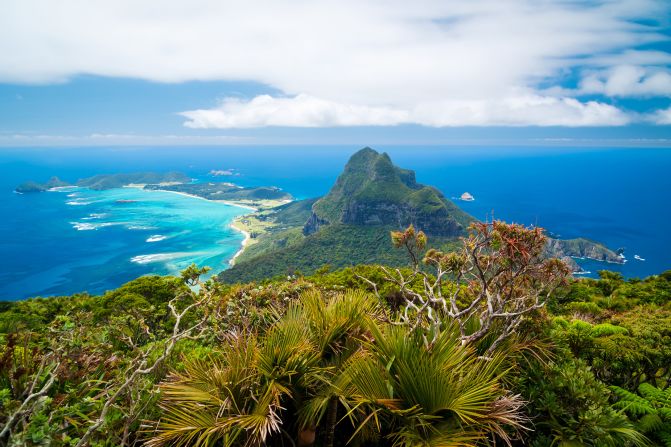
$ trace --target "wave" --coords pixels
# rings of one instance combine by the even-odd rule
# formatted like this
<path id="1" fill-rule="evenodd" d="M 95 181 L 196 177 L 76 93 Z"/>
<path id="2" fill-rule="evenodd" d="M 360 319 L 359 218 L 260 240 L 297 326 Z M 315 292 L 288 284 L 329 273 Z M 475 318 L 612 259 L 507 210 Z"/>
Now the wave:
<path id="1" fill-rule="evenodd" d="M 156 242 L 161 241 L 167 239 L 167 236 L 162 235 L 158 234 L 160 235 L 153 235 L 146 239 L 146 242 Z"/>
<path id="2" fill-rule="evenodd" d="M 77 197 L 78 195 L 78 193 L 71 193 L 66 195 L 68 196 L 66 197 Z"/>
<path id="3" fill-rule="evenodd" d="M 149 263 L 166 261 L 175 259 L 189 257 L 203 253 L 193 252 L 173 252 L 171 253 L 162 253 L 139 255 L 135 256 L 130 259 L 131 262 L 138 264 L 147 264 Z"/>
<path id="4" fill-rule="evenodd" d="M 153 226 L 141 225 L 132 224 L 134 225 L 128 225 L 126 228 L 130 230 L 153 230 L 157 228 L 158 227 Z"/>
<path id="5" fill-rule="evenodd" d="M 78 200 L 70 201 L 66 202 L 67 205 L 73 206 L 77 206 L 90 205 L 92 202 L 81 201 L 79 198 Z"/>
<path id="6" fill-rule="evenodd" d="M 101 222 L 97 223 L 83 222 L 70 222 L 77 231 L 85 231 L 96 230 L 100 228 L 116 225 L 118 225 L 121 223 L 109 222 Z"/>
<path id="7" fill-rule="evenodd" d="M 108 216 L 108 214 L 106 213 L 92 213 L 87 217 L 82 218 L 82 220 L 87 220 L 100 219 Z"/>
<path id="8" fill-rule="evenodd" d="M 70 191 L 74 189 L 77 189 L 78 187 L 74 185 L 68 185 L 70 186 L 65 186 L 48 188 L 46 191 L 49 192 L 63 192 Z"/>

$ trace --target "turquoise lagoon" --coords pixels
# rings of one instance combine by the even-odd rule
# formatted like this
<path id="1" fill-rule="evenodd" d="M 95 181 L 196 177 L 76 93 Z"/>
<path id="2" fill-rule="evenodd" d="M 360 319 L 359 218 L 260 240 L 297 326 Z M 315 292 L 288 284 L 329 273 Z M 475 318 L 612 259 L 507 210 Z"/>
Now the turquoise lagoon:
<path id="1" fill-rule="evenodd" d="M 247 213 L 248 209 L 168 192 L 143 190 L 136 188 L 121 188 L 104 191 L 95 191 L 83 188 L 66 188 L 39 194 L 17 194 L 12 198 L 33 214 L 30 226 L 15 228 L 14 238 L 2 242 L 19 251 L 29 251 L 33 257 L 18 256 L 15 260 L 26 265 L 13 265 L 25 274 L 20 278 L 3 275 L 0 279 L 3 283 L 3 299 L 17 299 L 27 296 L 64 294 L 79 291 L 99 293 L 117 286 L 135 277 L 148 274 L 175 274 L 192 263 L 210 267 L 215 271 L 223 270 L 240 247 L 243 236 L 229 226 L 236 216 Z"/>

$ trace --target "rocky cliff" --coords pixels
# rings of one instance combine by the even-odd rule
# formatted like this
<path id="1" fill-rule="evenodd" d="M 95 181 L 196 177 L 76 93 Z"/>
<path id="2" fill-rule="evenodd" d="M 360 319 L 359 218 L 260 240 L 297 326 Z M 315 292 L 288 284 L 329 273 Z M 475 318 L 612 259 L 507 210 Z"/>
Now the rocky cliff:
<path id="1" fill-rule="evenodd" d="M 602 261 L 621 264 L 625 261 L 618 254 L 599 243 L 583 238 L 578 238 L 574 239 L 563 240 L 555 239 L 548 239 L 547 254 L 550 257 L 565 258 L 563 257 L 585 258 Z"/>

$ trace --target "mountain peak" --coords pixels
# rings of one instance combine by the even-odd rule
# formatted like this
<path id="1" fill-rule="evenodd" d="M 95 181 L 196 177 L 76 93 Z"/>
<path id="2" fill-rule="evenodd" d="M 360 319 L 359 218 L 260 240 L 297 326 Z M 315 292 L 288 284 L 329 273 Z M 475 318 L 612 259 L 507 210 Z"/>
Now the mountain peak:
<path id="1" fill-rule="evenodd" d="M 309 235 L 328 223 L 340 223 L 354 225 L 379 225 L 401 228 L 411 223 L 429 234 L 444 236 L 455 236 L 463 233 L 465 227 L 473 219 L 444 197 L 437 189 L 416 183 L 414 171 L 396 167 L 387 153 L 380 153 L 370 148 L 366 147 L 353 154 L 328 194 L 313 205 L 313 214 L 306 224 L 303 232 Z"/>

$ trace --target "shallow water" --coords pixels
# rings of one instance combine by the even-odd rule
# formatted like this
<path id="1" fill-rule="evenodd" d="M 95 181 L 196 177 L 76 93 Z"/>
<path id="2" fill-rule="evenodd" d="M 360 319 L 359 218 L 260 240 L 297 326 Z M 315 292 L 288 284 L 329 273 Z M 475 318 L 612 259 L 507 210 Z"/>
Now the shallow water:
<path id="1" fill-rule="evenodd" d="M 138 276 L 151 273 L 174 274 L 192 263 L 209 266 L 218 271 L 224 269 L 232 256 L 239 249 L 242 235 L 228 227 L 234 217 L 249 212 L 240 208 L 165 192 L 127 188 L 99 191 L 78 188 L 71 190 L 33 194 L 13 195 L 10 200 L 23 217 L 17 220 L 11 237 L 3 238 L 3 255 L 12 259 L 11 268 L 1 271 L 2 297 L 8 299 L 22 298 L 26 296 L 64 294 L 86 290 L 92 293 L 99 293 L 115 287 Z"/>

